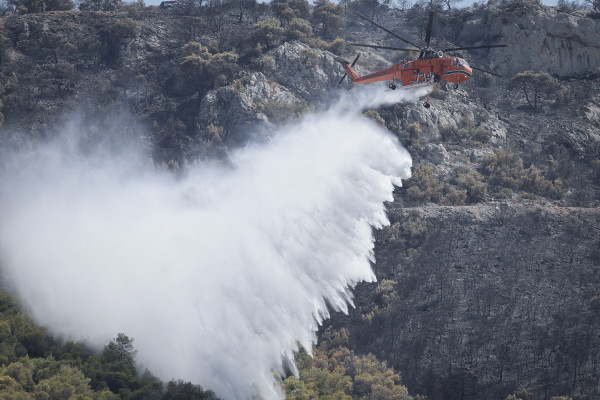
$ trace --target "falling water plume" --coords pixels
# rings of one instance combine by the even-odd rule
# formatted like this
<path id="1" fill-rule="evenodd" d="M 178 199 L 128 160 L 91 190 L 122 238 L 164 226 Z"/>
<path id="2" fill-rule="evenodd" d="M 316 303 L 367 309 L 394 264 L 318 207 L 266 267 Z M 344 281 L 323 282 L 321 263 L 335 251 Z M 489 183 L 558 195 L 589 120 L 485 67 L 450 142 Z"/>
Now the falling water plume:
<path id="1" fill-rule="evenodd" d="M 180 178 L 146 165 L 144 152 L 134 153 L 130 147 L 120 152 L 98 148 L 81 153 L 78 139 L 86 128 L 70 128 L 53 141 L 16 152 L 0 166 L 0 251 L 3 271 L 36 319 L 54 333 L 83 340 L 100 346 L 121 331 L 135 339 L 138 361 L 164 380 L 178 378 L 201 384 L 226 399 L 245 399 L 255 394 L 267 400 L 284 397 L 273 375 L 300 345 L 310 348 L 321 320 L 328 317 L 328 307 L 345 312 L 352 303 L 351 289 L 359 282 L 376 280 L 371 268 L 374 244 L 372 229 L 388 225 L 384 203 L 392 200 L 393 188 L 410 175 L 411 158 L 395 137 L 362 116 L 357 110 L 371 102 L 361 96 L 342 100 L 325 112 L 309 116 L 281 130 L 267 143 L 249 145 L 232 153 L 227 167 L 208 165 L 191 166 Z M 378 102 L 393 101 L 384 94 Z"/>

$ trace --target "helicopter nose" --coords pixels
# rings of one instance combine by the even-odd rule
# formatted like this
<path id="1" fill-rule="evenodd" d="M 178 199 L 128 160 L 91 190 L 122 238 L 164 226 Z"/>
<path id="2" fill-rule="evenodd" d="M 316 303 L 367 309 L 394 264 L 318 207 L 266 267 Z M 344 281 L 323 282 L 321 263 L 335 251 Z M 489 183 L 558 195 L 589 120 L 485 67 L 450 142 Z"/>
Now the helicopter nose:
<path id="1" fill-rule="evenodd" d="M 461 84 L 467 82 L 472 76 L 472 69 L 467 65 L 462 64 L 459 68 L 457 72 L 460 72 L 455 78 L 457 84 Z"/>
<path id="2" fill-rule="evenodd" d="M 470 79 L 472 76 L 472 69 L 470 67 L 466 66 L 464 66 L 464 71 L 466 74 L 466 80 Z"/>

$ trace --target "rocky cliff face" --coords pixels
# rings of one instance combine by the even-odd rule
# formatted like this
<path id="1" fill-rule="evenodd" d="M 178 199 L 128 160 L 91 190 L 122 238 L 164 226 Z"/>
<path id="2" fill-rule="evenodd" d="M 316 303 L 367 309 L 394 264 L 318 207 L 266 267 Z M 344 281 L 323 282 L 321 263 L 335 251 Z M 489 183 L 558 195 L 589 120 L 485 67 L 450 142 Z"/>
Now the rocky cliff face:
<path id="1" fill-rule="evenodd" d="M 377 233 L 375 270 L 380 281 L 378 285 L 365 285 L 358 290 L 358 307 L 348 318 L 341 318 L 336 322 L 348 326 L 356 347 L 390 361 L 401 371 L 408 387 L 433 399 L 504 399 L 508 394 L 529 391 L 533 399 L 549 399 L 551 395 L 578 394 L 583 398 L 598 399 L 598 365 L 600 354 L 600 276 L 597 269 L 600 264 L 600 210 L 507 203 L 466 207 L 392 208 L 389 213 L 393 226 Z"/>
<path id="2" fill-rule="evenodd" d="M 308 108 L 326 101 L 330 92 L 338 89 L 336 71 L 341 69 L 331 53 L 315 50 L 302 43 L 295 41 L 285 43 L 263 56 L 260 61 L 264 71 L 241 75 L 241 79 L 229 85 L 209 92 L 204 98 L 200 106 L 199 119 L 206 124 L 211 122 L 223 124 L 224 132 L 231 140 L 230 145 L 261 135 L 268 134 L 277 124 L 298 116 Z"/>
<path id="3" fill-rule="evenodd" d="M 207 43 L 216 54 L 218 45 L 206 19 L 148 11 L 140 14 L 92 12 L 65 12 L 36 15 L 9 16 L 1 20 L 4 30 L 1 50 L 3 85 L 0 93 L 8 94 L 3 103 L 5 130 L 38 133 L 44 132 L 66 117 L 74 114 L 99 124 L 107 123 L 106 114 L 116 112 L 125 123 L 122 127 L 131 134 L 150 138 L 153 144 L 161 144 L 155 148 L 154 157 L 161 161 L 179 161 L 205 153 L 207 144 L 211 147 L 230 146 L 245 140 L 243 135 L 272 126 L 269 118 L 279 123 L 289 115 L 296 116 L 312 104 L 320 102 L 337 84 L 340 67 L 331 53 L 313 49 L 299 42 L 287 42 L 254 61 L 259 68 L 240 69 L 217 85 L 199 75 L 195 83 L 191 84 L 178 67 L 183 58 L 181 48 L 192 40 Z M 252 28 L 237 24 L 232 27 L 242 33 Z"/>
<path id="4" fill-rule="evenodd" d="M 600 45 L 598 41 L 600 34 L 600 25 L 597 20 L 587 16 L 587 11 L 569 11 L 535 5 L 520 6 L 516 3 L 500 8 L 479 7 L 453 13 L 441 18 L 446 24 L 440 33 L 445 33 L 452 37 L 454 42 L 465 46 L 470 45 L 474 46 L 485 44 L 502 42 L 508 45 L 508 49 L 492 49 L 482 61 L 487 65 L 508 76 L 527 70 L 544 71 L 556 76 L 567 77 L 596 75 L 600 74 Z"/>
<path id="5" fill-rule="evenodd" d="M 481 50 L 467 53 L 474 64 L 496 71 L 508 77 L 525 70 L 542 71 L 561 77 L 574 77 L 597 76 L 600 68 L 599 47 L 600 27 L 597 19 L 590 17 L 589 12 L 547 7 L 527 1 L 517 1 L 498 6 L 483 6 L 459 10 L 437 12 L 433 33 L 432 46 L 437 49 L 456 47 L 449 44 L 464 46 L 475 46 L 489 44 L 508 44 L 508 48 Z M 427 19 L 423 12 L 419 13 L 409 10 L 392 12 L 389 16 L 382 16 L 382 22 L 408 38 L 420 42 Z M 395 40 L 389 35 L 372 33 L 378 36 L 377 42 L 388 40 L 390 44 Z"/>
<path id="6" fill-rule="evenodd" d="M 390 125 L 419 132 L 404 136 L 416 163 L 433 165 L 435 176 L 447 183 L 461 169 L 482 171 L 481 162 L 500 148 L 519 154 L 527 165 L 541 161 L 538 155 L 548 157 L 553 148 L 570 155 L 559 163 L 571 182 L 560 203 L 503 202 L 462 207 L 439 207 L 401 208 L 407 198 L 405 189 L 398 189 L 395 203 L 389 208 L 393 226 L 377 233 L 375 269 L 380 283 L 357 288 L 357 308 L 348 317 L 336 315 L 333 325 L 348 327 L 355 347 L 389 361 L 401 371 L 412 393 L 424 393 L 431 399 L 503 399 L 513 393 L 524 399 L 548 399 L 559 394 L 584 399 L 598 399 L 598 287 L 599 250 L 598 231 L 598 173 L 585 177 L 585 171 L 593 171 L 600 155 L 600 125 L 595 121 L 598 96 L 595 80 L 560 80 L 571 89 L 572 101 L 537 113 L 523 112 L 521 92 L 508 90 L 503 80 L 491 80 L 478 89 L 468 85 L 458 90 L 441 92 L 434 113 L 408 104 L 378 110 Z M 434 33 L 434 45 L 445 48 L 447 38 L 460 45 L 508 43 L 511 48 L 469 53 L 470 63 L 509 75 L 529 69 L 562 77 L 596 76 L 600 62 L 597 49 L 600 23 L 582 13 L 535 7 L 528 9 L 470 9 L 439 16 L 440 26 Z M 489 144 L 452 140 L 448 132 L 464 129 L 466 121 L 473 121 L 491 135 Z M 406 13 L 399 13 L 386 22 L 402 33 L 415 31 Z M 591 208 L 563 207 L 569 204 L 581 204 Z M 582 178 L 579 190 L 573 183 Z"/>

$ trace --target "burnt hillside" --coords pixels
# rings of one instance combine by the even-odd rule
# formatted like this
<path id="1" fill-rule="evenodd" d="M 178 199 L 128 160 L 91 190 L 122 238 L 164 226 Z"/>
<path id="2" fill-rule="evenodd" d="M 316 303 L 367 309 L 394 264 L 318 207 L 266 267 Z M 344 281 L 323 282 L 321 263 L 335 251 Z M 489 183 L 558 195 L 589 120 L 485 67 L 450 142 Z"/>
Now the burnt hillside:
<path id="1" fill-rule="evenodd" d="M 412 177 L 396 190 L 387 210 L 392 226 L 376 231 L 375 270 L 379 283 L 358 285 L 355 295 L 356 308 L 348 315 L 334 314 L 322 339 L 313 365 L 303 353 L 301 365 L 334 374 L 343 369 L 355 391 L 339 378 L 335 393 L 363 398 L 377 398 L 370 384 L 359 387 L 355 367 L 368 370 L 369 352 L 377 357 L 378 374 L 391 366 L 403 376 L 393 375 L 393 390 L 407 398 L 418 393 L 431 400 L 446 399 L 551 399 L 553 395 L 592 400 L 600 398 L 598 369 L 600 236 L 600 21 L 596 13 L 567 7 L 545 7 L 535 1 L 516 0 L 436 13 L 432 44 L 436 48 L 506 43 L 508 48 L 452 52 L 475 66 L 503 74 L 503 79 L 479 73 L 457 89 L 443 83 L 430 95 L 431 108 L 425 109 L 420 102 L 395 104 L 364 111 L 364 115 L 383 126 L 400 140 L 413 157 Z M 116 11 L 54 11 L 0 16 L 0 156 L 11 151 L 11 145 L 33 144 L 56 135 L 68 124 L 77 126 L 89 144 L 109 139 L 116 148 L 132 139 L 144 143 L 155 166 L 184 175 L 188 164 L 225 159 L 227 151 L 253 139 L 268 140 L 277 129 L 327 105 L 331 93 L 352 89 L 351 85 L 337 85 L 343 71 L 334 56 L 351 59 L 360 51 L 357 73 L 371 72 L 409 56 L 389 51 L 352 48 L 350 41 L 398 45 L 390 36 L 328 2 L 281 1 L 268 4 L 225 3 L 166 10 L 131 5 Z M 368 8 L 362 1 L 349 5 L 415 41 L 423 41 L 429 11 L 418 5 L 407 9 Z M 288 393 L 301 384 L 287 381 Z"/>

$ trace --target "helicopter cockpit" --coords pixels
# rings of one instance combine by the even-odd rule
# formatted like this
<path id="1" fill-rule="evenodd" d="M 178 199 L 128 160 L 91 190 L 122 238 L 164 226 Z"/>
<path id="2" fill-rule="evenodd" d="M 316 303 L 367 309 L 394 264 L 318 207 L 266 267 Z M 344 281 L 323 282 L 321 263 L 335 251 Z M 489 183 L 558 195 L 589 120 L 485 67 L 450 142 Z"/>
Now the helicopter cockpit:
<path id="1" fill-rule="evenodd" d="M 456 66 L 457 68 L 466 69 L 470 69 L 470 67 L 466 60 L 465 60 L 461 58 L 454 58 L 451 63 L 452 63 L 452 66 Z"/>

